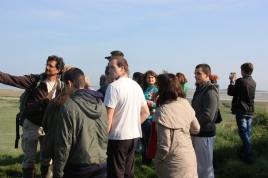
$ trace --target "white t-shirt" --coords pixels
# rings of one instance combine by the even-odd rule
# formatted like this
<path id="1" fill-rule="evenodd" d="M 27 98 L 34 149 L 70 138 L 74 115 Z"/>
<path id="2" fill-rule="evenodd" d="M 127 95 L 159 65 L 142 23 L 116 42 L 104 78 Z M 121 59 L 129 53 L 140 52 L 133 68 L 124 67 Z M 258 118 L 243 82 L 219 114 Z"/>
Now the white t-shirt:
<path id="1" fill-rule="evenodd" d="M 105 106 L 115 109 L 113 118 L 109 135 L 109 139 L 114 140 L 123 140 L 137 138 L 142 137 L 140 117 L 141 106 L 142 107 L 146 105 L 146 101 L 144 97 L 143 92 L 140 86 L 134 81 L 128 78 L 120 78 L 114 82 L 109 85 L 106 91 L 105 98 L 104 102 Z"/>
<path id="2" fill-rule="evenodd" d="M 46 80 L 46 81 L 48 93 L 51 92 L 56 82 L 57 81 L 53 82 L 52 82 L 47 79 Z M 56 90 L 55 90 L 51 99 L 55 98 Z"/>

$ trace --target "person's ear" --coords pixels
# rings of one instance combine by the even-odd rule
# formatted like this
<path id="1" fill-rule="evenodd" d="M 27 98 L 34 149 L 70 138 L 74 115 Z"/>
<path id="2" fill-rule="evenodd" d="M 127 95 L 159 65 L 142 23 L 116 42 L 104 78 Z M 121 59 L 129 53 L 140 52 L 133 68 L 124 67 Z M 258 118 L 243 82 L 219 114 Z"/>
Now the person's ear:
<path id="1" fill-rule="evenodd" d="M 61 70 L 62 69 L 57 69 L 57 74 L 59 74 Z"/>
<path id="2" fill-rule="evenodd" d="M 72 88 L 73 87 L 73 83 L 69 80 L 68 79 L 68 84 L 69 88 Z"/>

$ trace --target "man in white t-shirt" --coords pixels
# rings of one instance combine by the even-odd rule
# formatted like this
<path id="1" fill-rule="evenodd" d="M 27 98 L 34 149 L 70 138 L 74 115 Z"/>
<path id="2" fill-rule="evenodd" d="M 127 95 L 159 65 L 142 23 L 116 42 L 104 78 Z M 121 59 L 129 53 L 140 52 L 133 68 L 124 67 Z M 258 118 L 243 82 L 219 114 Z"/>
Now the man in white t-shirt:
<path id="1" fill-rule="evenodd" d="M 107 157 L 107 173 L 108 177 L 115 177 L 119 178 L 124 177 L 134 177 L 134 162 L 135 150 L 138 140 L 138 138 L 142 137 L 141 128 L 141 123 L 144 122 L 149 115 L 150 114 L 141 88 L 136 82 L 128 78 L 128 71 L 129 71 L 127 62 L 125 58 L 120 56 L 111 57 L 109 64 L 109 75 L 116 80 L 108 86 L 104 102 L 107 110 L 108 124 L 109 139 L 108 144 Z"/>

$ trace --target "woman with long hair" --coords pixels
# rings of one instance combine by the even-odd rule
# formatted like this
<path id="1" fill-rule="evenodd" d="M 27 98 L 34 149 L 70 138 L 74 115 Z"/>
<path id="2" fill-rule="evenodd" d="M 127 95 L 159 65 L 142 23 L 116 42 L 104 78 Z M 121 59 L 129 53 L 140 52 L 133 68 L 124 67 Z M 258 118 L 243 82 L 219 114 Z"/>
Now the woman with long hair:
<path id="1" fill-rule="evenodd" d="M 157 75 L 154 71 L 150 70 L 143 75 L 142 79 L 141 86 L 143 90 L 146 101 L 150 111 L 150 115 L 146 120 L 146 121 L 142 123 L 141 128 L 142 126 L 142 136 L 141 140 L 142 150 L 142 164 L 146 165 L 150 165 L 152 161 L 152 159 L 147 159 L 148 149 L 150 139 L 151 127 L 152 120 L 153 116 L 156 106 L 155 101 L 155 97 L 158 90 L 156 86 L 157 79 Z"/>
<path id="2" fill-rule="evenodd" d="M 176 75 L 178 79 L 178 80 L 182 87 L 185 93 L 185 95 L 187 95 L 188 89 L 188 83 L 186 82 L 188 82 L 185 76 L 183 76 L 185 75 L 181 73 L 177 73 Z"/>
<path id="3" fill-rule="evenodd" d="M 43 138 L 42 145 L 40 145 L 40 154 L 42 158 L 51 164 L 53 159 L 54 159 L 54 147 L 55 133 L 57 122 L 57 120 L 59 113 L 61 105 L 66 101 L 70 99 L 64 88 L 62 92 L 55 98 L 51 99 L 47 107 L 43 118 L 42 125 L 45 135 Z M 41 177 L 50 177 L 52 174 L 50 170 L 50 165 L 45 165 L 48 163 L 42 163 L 41 161 Z M 73 66 L 65 66 L 61 78 L 65 73 L 65 72 L 73 68 Z"/>
<path id="4" fill-rule="evenodd" d="M 42 144 L 40 148 L 40 153 L 43 159 L 52 160 L 54 159 L 54 144 L 56 127 L 57 123 L 57 119 L 59 114 L 60 108 L 63 103 L 69 99 L 69 97 L 67 93 L 66 93 L 64 89 L 58 96 L 50 101 L 45 113 L 42 124 L 43 130 L 44 128 L 45 136 L 44 135 L 43 140 Z M 51 173 L 50 172 L 50 165 L 42 165 L 41 168 L 41 176 L 44 177 L 49 177 Z"/>
<path id="5" fill-rule="evenodd" d="M 200 131 L 200 126 L 196 117 L 195 118 L 195 113 L 188 101 L 185 98 L 185 94 L 177 78 L 174 74 L 164 73 L 157 76 L 158 85 L 158 92 L 157 107 L 153 119 L 155 123 L 155 130 L 157 134 L 157 139 L 155 159 L 157 174 L 159 178 L 187 177 L 198 178 L 197 169 L 197 165 L 195 152 L 192 143 L 190 134 L 196 134 Z"/>

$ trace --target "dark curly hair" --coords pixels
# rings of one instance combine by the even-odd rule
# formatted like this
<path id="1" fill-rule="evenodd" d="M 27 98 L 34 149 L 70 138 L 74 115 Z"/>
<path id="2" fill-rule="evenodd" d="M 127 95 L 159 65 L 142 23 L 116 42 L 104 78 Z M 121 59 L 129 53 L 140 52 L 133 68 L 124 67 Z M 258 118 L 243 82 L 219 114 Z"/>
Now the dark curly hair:
<path id="1" fill-rule="evenodd" d="M 63 58 L 59 57 L 55 55 L 51 55 L 53 56 L 48 56 L 47 62 L 48 64 L 48 61 L 56 61 L 56 68 L 59 69 L 60 69 L 59 75 L 62 75 L 62 72 L 64 68 L 65 64 Z"/>

